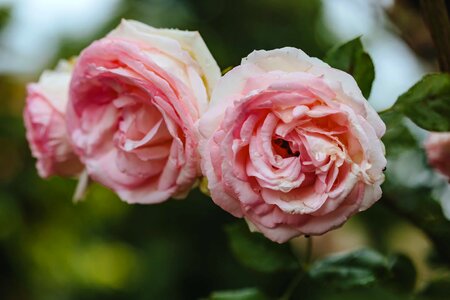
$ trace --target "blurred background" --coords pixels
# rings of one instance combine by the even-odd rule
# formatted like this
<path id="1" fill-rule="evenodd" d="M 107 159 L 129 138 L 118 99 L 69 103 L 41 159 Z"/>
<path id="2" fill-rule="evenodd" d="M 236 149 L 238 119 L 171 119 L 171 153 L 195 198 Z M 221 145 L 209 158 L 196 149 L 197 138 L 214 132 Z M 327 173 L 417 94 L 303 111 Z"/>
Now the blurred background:
<path id="1" fill-rule="evenodd" d="M 366 0 L 134 0 L 0 0 L 0 299 L 196 299 L 208 296 L 211 291 L 260 285 L 270 294 L 278 295 L 285 289 L 291 274 L 263 275 L 241 266 L 230 253 L 222 226 L 235 220 L 195 189 L 185 201 L 172 200 L 156 206 L 128 205 L 121 202 L 113 193 L 98 185 L 92 185 L 84 202 L 73 204 L 71 200 L 76 181 L 57 178 L 43 180 L 38 177 L 25 138 L 22 116 L 26 83 L 37 80 L 43 69 L 54 67 L 59 59 L 72 57 L 94 40 L 100 38 L 117 25 L 121 18 L 135 19 L 153 26 L 196 30 L 200 32 L 222 69 L 240 64 L 240 59 L 255 49 L 270 49 L 286 46 L 299 47 L 310 55 L 320 57 L 333 45 L 360 36 L 375 65 L 376 77 L 369 102 L 378 110 L 387 109 L 406 90 L 426 73 L 437 69 L 431 40 L 420 14 L 418 1 Z M 435 274 L 424 262 L 430 248 L 429 242 L 420 231 L 398 218 L 382 205 L 376 204 L 374 208 L 354 218 L 342 228 L 315 240 L 314 257 L 320 257 L 332 252 L 370 246 L 384 252 L 399 251 L 412 256 L 419 273 L 417 286 L 422 284 Z M 428 180 L 440 181 L 426 167 L 421 149 L 397 159 L 393 166 L 394 177 L 407 178 L 412 186 Z M 303 250 L 303 238 L 292 242 L 299 253 Z"/>

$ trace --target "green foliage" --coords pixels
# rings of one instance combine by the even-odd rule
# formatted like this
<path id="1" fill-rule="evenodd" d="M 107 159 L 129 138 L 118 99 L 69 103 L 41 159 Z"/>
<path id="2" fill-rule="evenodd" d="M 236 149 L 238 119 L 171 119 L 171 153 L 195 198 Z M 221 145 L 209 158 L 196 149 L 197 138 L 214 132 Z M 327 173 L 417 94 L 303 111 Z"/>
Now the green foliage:
<path id="1" fill-rule="evenodd" d="M 360 288 L 379 287 L 379 293 L 385 293 L 395 299 L 394 295 L 405 295 L 412 292 L 415 287 L 417 272 L 410 258 L 402 254 L 398 254 L 387 257 L 372 249 L 362 249 L 353 252 L 333 255 L 317 261 L 308 269 L 300 272 L 291 282 L 292 292 L 302 288 L 302 299 L 317 299 L 334 290 L 336 294 L 340 291 L 354 291 Z M 266 272 L 272 272 L 283 269 L 288 270 L 295 266 L 292 254 L 286 247 L 282 248 L 259 235 L 250 233 L 242 221 L 228 226 L 227 231 L 232 249 L 234 254 L 241 263 L 256 270 Z M 225 295 L 231 298 L 210 298 L 213 299 L 241 299 L 242 295 L 247 296 L 247 293 L 252 296 L 258 292 L 254 289 L 235 292 L 224 292 L 216 295 Z M 327 287 L 326 292 L 322 290 L 325 285 Z M 235 294 L 239 295 L 234 298 Z"/>
<path id="2" fill-rule="evenodd" d="M 410 258 L 402 254 L 397 254 L 388 258 L 373 250 L 367 249 L 363 249 L 353 252 L 329 256 L 315 263 L 309 272 L 309 276 L 318 283 L 325 282 L 327 286 L 340 290 L 347 290 L 359 287 L 364 287 L 377 285 L 401 292 L 407 292 L 412 291 L 415 285 L 416 277 L 416 270 Z"/>
<path id="3" fill-rule="evenodd" d="M 231 249 L 238 260 L 244 265 L 257 271 L 264 272 L 274 272 L 290 270 L 294 270 L 299 267 L 299 264 L 292 252 L 288 244 L 277 244 L 269 240 L 259 233 L 251 233 L 248 228 L 245 222 L 237 222 L 227 226 L 226 229 Z"/>
<path id="4" fill-rule="evenodd" d="M 315 263 L 310 270 L 310 274 L 313 279 L 318 281 L 327 282 L 327 285 L 344 289 L 359 286 L 365 286 L 374 283 L 388 273 L 388 263 L 385 257 L 372 250 L 367 249 L 363 249 L 354 252 L 330 256 L 322 260 Z"/>
<path id="5" fill-rule="evenodd" d="M 440 73 L 427 75 L 412 87 L 405 93 L 400 96 L 394 106 L 394 109 L 403 113 L 415 123 L 422 128 L 432 131 L 450 131 L 450 74 Z"/>
<path id="6" fill-rule="evenodd" d="M 220 291 L 212 293 L 210 297 L 209 296 L 209 300 L 268 300 L 269 298 L 259 290 L 255 288 L 248 288 L 244 289 L 228 291 Z"/>
<path id="7" fill-rule="evenodd" d="M 353 76 L 365 97 L 369 98 L 373 81 L 375 77 L 375 71 L 373 63 L 369 55 L 365 51 L 361 42 L 361 38 L 358 37 L 340 46 L 333 48 L 325 55 L 324 60 L 326 62 L 331 66 L 346 72 Z"/>

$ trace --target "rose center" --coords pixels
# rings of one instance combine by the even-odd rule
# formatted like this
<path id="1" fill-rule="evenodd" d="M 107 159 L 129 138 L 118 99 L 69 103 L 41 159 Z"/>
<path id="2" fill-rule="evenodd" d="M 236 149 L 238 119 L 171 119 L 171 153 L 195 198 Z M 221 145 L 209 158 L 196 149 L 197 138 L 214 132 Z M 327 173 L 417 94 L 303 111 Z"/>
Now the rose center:
<path id="1" fill-rule="evenodd" d="M 300 154 L 299 150 L 294 152 L 293 150 L 292 150 L 289 142 L 281 138 L 275 138 L 277 139 L 273 139 L 272 143 L 274 149 L 277 154 L 284 158 L 293 157 L 298 157 Z"/>

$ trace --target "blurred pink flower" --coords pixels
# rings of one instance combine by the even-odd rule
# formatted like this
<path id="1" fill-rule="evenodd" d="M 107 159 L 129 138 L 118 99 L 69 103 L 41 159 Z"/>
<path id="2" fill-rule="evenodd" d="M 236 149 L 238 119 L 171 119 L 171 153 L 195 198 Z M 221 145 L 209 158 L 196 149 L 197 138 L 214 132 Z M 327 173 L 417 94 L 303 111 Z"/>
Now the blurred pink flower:
<path id="1" fill-rule="evenodd" d="M 41 76 L 38 83 L 33 83 L 28 85 L 28 92 L 24 112 L 24 118 L 26 129 L 26 136 L 34 157 L 37 158 L 37 168 L 40 176 L 45 178 L 52 175 L 67 176 L 73 176 L 77 175 L 82 171 L 83 167 L 73 150 L 67 135 L 65 115 L 66 106 L 68 99 L 68 89 L 72 71 L 72 67 L 68 62 L 62 61 L 54 71 L 45 71 Z"/>

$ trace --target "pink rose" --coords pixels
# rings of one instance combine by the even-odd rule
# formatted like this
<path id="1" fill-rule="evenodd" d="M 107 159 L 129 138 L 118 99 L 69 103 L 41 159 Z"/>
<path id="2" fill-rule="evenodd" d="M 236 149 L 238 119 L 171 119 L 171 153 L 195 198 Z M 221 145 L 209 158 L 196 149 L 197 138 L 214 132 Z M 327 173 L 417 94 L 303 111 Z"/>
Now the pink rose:
<path id="1" fill-rule="evenodd" d="M 235 216 L 245 218 L 252 230 L 259 231 L 271 240 L 282 243 L 298 235 L 319 235 L 341 225 L 352 215 L 369 207 L 381 197 L 380 185 L 384 179 L 383 170 L 386 164 L 383 145 L 380 139 L 385 131 L 385 125 L 364 98 L 353 78 L 344 72 L 335 69 L 295 48 L 285 48 L 269 51 L 255 51 L 242 61 L 241 65 L 228 72 L 218 83 L 213 92 L 209 110 L 199 122 L 199 129 L 202 136 L 202 169 L 208 180 L 208 187 L 214 202 Z"/>
<path id="2" fill-rule="evenodd" d="M 201 37 L 197 32 L 182 31 L 171 29 L 157 29 L 138 22 L 125 20 L 106 37 L 93 43 L 81 53 L 76 65 L 70 89 L 70 98 L 68 110 L 68 126 L 71 139 L 84 163 L 90 177 L 115 191 L 125 201 L 132 203 L 156 203 L 166 200 L 170 197 L 182 197 L 188 192 L 200 174 L 199 168 L 198 137 L 195 124 L 207 107 L 210 91 L 220 76 L 220 70 Z"/>
<path id="3" fill-rule="evenodd" d="M 60 62 L 55 71 L 45 71 L 41 76 L 38 83 L 29 84 L 27 89 L 28 93 L 24 110 L 24 118 L 26 129 L 26 136 L 33 155 L 37 160 L 36 166 L 40 176 L 45 178 L 52 175 L 69 176 L 73 176 L 77 175 L 82 171 L 83 167 L 78 158 L 74 153 L 67 134 L 65 116 L 66 106 L 68 99 L 68 92 L 72 69 L 72 66 L 66 62 Z"/>
<path id="4" fill-rule="evenodd" d="M 428 160 L 429 164 L 434 168 L 447 177 L 450 182 L 450 132 L 432 132 L 427 139 L 425 143 L 425 147 Z"/>

